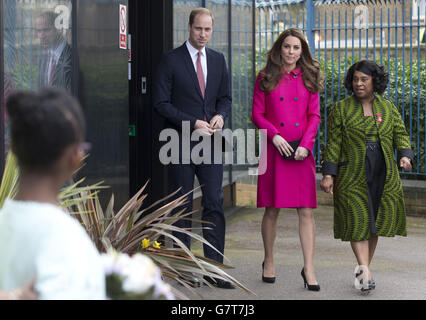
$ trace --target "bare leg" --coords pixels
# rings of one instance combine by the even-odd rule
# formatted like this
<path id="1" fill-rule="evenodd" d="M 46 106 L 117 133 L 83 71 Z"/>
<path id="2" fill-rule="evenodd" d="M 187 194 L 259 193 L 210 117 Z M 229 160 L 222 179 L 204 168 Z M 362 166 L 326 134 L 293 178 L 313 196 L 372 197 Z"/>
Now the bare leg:
<path id="1" fill-rule="evenodd" d="M 357 260 L 358 264 L 359 265 L 363 265 L 368 266 L 369 262 L 369 249 L 368 242 L 367 240 L 365 241 L 357 241 L 351 242 L 351 246 Z"/>
<path id="2" fill-rule="evenodd" d="M 370 280 L 371 276 L 369 271 L 370 255 L 369 244 L 369 240 L 366 240 L 362 241 L 351 242 L 351 246 L 357 260 L 359 266 L 361 266 L 365 267 L 368 272 L 368 274 L 363 276 L 367 276 L 368 277 L 364 280 Z"/>
<path id="3" fill-rule="evenodd" d="M 276 236 L 277 221 L 279 209 L 270 207 L 264 209 L 265 211 L 261 228 L 264 247 L 265 254 L 264 263 L 264 277 L 275 277 L 274 258 L 274 244 Z"/>
<path id="4" fill-rule="evenodd" d="M 315 277 L 314 266 L 313 261 L 314 257 L 315 237 L 315 222 L 312 208 L 299 208 L 297 209 L 299 216 L 299 235 L 301 243 L 304 259 L 304 270 L 305 274 L 308 284 L 313 285 L 318 284 Z"/>
<path id="5" fill-rule="evenodd" d="M 377 246 L 378 240 L 378 236 L 376 235 L 372 235 L 368 241 L 369 243 L 369 262 L 368 267 L 371 263 L 375 252 L 375 250 Z"/>
<path id="6" fill-rule="evenodd" d="M 372 261 L 378 241 L 378 236 L 376 235 L 372 235 L 368 241 L 369 247 L 369 262 L 368 267 L 370 268 L 370 265 Z M 370 269 L 369 275 L 369 280 L 373 280 L 373 278 Z"/>

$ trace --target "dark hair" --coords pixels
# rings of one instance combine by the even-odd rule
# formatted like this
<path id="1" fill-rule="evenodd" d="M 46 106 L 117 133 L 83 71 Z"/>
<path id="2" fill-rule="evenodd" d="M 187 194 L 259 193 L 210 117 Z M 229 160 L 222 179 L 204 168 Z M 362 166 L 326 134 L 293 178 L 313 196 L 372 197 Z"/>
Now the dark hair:
<path id="1" fill-rule="evenodd" d="M 272 47 L 267 54 L 267 62 L 265 67 L 259 72 L 264 76 L 260 83 L 261 90 L 268 93 L 275 89 L 283 76 L 282 71 L 283 66 L 281 56 L 282 45 L 285 39 L 289 36 L 297 37 L 300 40 L 302 49 L 302 54 L 297 62 L 296 66 L 301 68 L 304 84 L 308 91 L 315 93 L 323 90 L 324 78 L 320 69 L 320 64 L 311 54 L 308 44 L 302 31 L 296 28 L 289 28 L 282 32 L 274 43 Z"/>
<path id="2" fill-rule="evenodd" d="M 60 157 L 65 149 L 72 144 L 82 142 L 85 134 L 85 122 L 83 113 L 77 100 L 61 89 L 46 88 L 37 93 L 29 91 L 16 91 L 9 96 L 6 106 L 10 123 L 11 139 L 11 148 L 17 158 L 19 166 L 23 168 L 42 171 L 50 168 Z"/>
<path id="3" fill-rule="evenodd" d="M 368 75 L 372 77 L 373 79 L 374 92 L 376 92 L 381 95 L 386 89 L 388 84 L 389 78 L 388 74 L 384 71 L 384 67 L 377 65 L 374 61 L 368 60 L 362 60 L 357 62 L 350 67 L 345 78 L 344 84 L 349 93 L 353 93 L 353 78 L 355 71 L 359 71 Z"/>

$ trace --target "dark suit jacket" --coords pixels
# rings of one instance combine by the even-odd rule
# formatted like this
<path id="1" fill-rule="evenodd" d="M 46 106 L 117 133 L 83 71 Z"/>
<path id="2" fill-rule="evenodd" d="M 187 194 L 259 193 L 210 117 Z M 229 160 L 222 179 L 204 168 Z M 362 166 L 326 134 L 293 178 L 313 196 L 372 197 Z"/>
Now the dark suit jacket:
<path id="1" fill-rule="evenodd" d="M 66 91 L 71 92 L 72 78 L 72 48 L 67 42 L 64 47 L 56 65 L 53 73 L 52 86 L 65 89 Z M 47 55 L 41 55 L 39 63 L 39 87 L 43 87 L 47 85 L 46 80 L 47 75 L 46 72 L 47 65 L 49 58 Z"/>
<path id="2" fill-rule="evenodd" d="M 155 110 L 162 116 L 167 119 L 166 126 L 180 130 L 182 127 L 182 121 L 190 121 L 191 130 L 193 130 L 196 120 L 204 120 L 204 113 L 207 117 L 209 122 L 215 115 L 220 114 L 226 119 L 230 112 L 232 100 L 230 92 L 230 86 L 228 72 L 224 55 L 212 49 L 206 48 L 207 68 L 207 80 L 205 94 L 205 98 L 203 99 L 197 78 L 196 72 L 188 50 L 185 43 L 183 45 L 165 54 L 160 63 L 153 86 L 153 97 Z"/>

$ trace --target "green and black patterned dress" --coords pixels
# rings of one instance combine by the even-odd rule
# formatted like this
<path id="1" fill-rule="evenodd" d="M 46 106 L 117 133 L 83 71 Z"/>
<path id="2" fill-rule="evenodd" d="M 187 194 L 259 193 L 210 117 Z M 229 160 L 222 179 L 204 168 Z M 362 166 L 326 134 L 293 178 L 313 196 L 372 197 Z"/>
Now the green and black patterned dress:
<path id="1" fill-rule="evenodd" d="M 366 170 L 367 143 L 376 132 L 384 159 L 385 165 L 385 182 L 375 218 L 375 233 L 379 236 L 392 237 L 396 235 L 407 236 L 406 227 L 405 208 L 403 192 L 397 164 L 395 162 L 394 149 L 398 150 L 398 159 L 404 156 L 413 159 L 414 155 L 410 145 L 409 138 L 400 114 L 396 107 L 388 100 L 376 94 L 373 103 L 373 120 L 364 118 L 362 104 L 353 96 L 349 97 L 338 102 L 334 105 L 328 117 L 328 137 L 322 167 L 323 174 L 330 174 L 334 176 L 334 238 L 346 241 L 357 241 L 368 240 L 372 234 L 370 208 Z M 376 131 L 371 127 L 375 123 Z"/>

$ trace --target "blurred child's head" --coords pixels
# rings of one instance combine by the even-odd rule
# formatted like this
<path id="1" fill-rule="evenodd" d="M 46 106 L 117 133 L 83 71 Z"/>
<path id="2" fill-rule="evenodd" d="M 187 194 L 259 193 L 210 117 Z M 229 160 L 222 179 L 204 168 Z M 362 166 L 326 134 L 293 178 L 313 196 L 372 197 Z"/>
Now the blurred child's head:
<path id="1" fill-rule="evenodd" d="M 47 88 L 38 92 L 24 91 L 16 91 L 9 96 L 6 106 L 10 123 L 11 139 L 11 148 L 16 157 L 21 170 L 28 172 L 63 174 L 68 175 L 73 172 L 63 172 L 77 169 L 84 155 L 81 147 L 85 137 L 85 122 L 83 113 L 77 100 L 64 91 L 59 89 Z"/>

